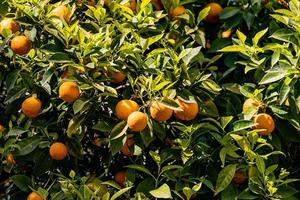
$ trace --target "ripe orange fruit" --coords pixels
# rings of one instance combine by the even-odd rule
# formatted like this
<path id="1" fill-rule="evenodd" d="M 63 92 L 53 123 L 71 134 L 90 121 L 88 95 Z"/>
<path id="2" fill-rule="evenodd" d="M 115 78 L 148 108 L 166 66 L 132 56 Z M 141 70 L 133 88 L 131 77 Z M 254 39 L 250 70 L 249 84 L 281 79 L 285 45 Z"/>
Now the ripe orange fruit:
<path id="1" fill-rule="evenodd" d="M 210 3 L 205 7 L 210 7 L 210 10 L 208 14 L 205 18 L 205 21 L 209 23 L 214 23 L 218 22 L 219 18 L 219 14 L 223 11 L 223 9 L 220 4 L 216 3 Z"/>
<path id="2" fill-rule="evenodd" d="M 28 97 L 28 98 L 24 100 L 21 106 L 21 109 L 22 111 L 25 115 L 26 116 L 30 118 L 34 118 L 38 116 L 40 114 L 42 105 L 41 101 L 37 98 L 32 96 L 33 97 Z"/>
<path id="3" fill-rule="evenodd" d="M 272 117 L 268 114 L 264 113 L 259 113 L 261 114 L 256 115 L 254 119 L 254 122 L 258 125 L 254 126 L 254 129 L 265 129 L 264 131 L 260 132 L 259 133 L 259 134 L 264 135 L 268 135 L 273 132 L 273 131 L 275 128 L 275 123 Z"/>
<path id="4" fill-rule="evenodd" d="M 247 172 L 246 171 L 238 170 L 237 170 L 234 175 L 233 180 L 232 178 L 232 182 L 238 185 L 240 185 L 244 183 L 248 178 Z"/>
<path id="5" fill-rule="evenodd" d="M 5 131 L 5 127 L 1 124 L 0 125 L 0 133 L 1 133 Z"/>
<path id="6" fill-rule="evenodd" d="M 136 0 L 129 0 L 129 2 L 125 5 L 128 7 L 133 11 L 136 12 L 137 4 Z"/>
<path id="7" fill-rule="evenodd" d="M 187 121 L 192 120 L 197 116 L 198 112 L 198 103 L 196 101 L 192 103 L 188 103 L 183 101 L 179 99 L 178 100 L 179 105 L 182 110 L 183 111 L 174 111 L 175 117 L 181 120 L 183 120 Z"/>
<path id="8" fill-rule="evenodd" d="M 66 157 L 68 153 L 68 149 L 67 149 L 66 145 L 60 142 L 57 142 L 53 143 L 50 147 L 49 151 L 50 157 L 54 160 L 62 160 Z"/>
<path id="9" fill-rule="evenodd" d="M 130 100 L 122 100 L 118 102 L 115 109 L 115 113 L 117 117 L 121 120 L 127 120 L 128 116 L 133 112 L 138 110 L 139 109 L 139 105 L 134 101 Z"/>
<path id="10" fill-rule="evenodd" d="M 251 108 L 255 107 L 259 107 L 261 104 L 260 102 L 254 99 L 249 98 L 247 99 L 246 99 L 243 105 L 243 112 L 245 112 Z"/>
<path id="11" fill-rule="evenodd" d="M 19 24 L 18 26 L 17 22 L 10 18 L 7 18 L 3 19 L 0 23 L 0 33 L 2 36 L 2 31 L 3 33 L 4 29 L 8 29 L 9 30 L 13 33 L 18 32 L 20 29 Z"/>
<path id="12" fill-rule="evenodd" d="M 225 39 L 230 37 L 232 32 L 231 29 L 227 29 L 229 30 L 224 31 L 221 33 L 221 37 Z"/>
<path id="13" fill-rule="evenodd" d="M 162 0 L 151 0 L 151 2 L 157 11 L 159 11 L 163 9 L 163 5 L 161 1 Z"/>
<path id="14" fill-rule="evenodd" d="M 27 200 L 43 200 L 43 199 L 39 194 L 35 192 L 32 192 L 28 195 Z"/>
<path id="15" fill-rule="evenodd" d="M 126 179 L 126 173 L 124 171 L 120 171 L 116 173 L 115 176 L 115 182 L 117 183 L 122 187 L 124 187 Z"/>
<path id="16" fill-rule="evenodd" d="M 171 118 L 172 114 L 173 114 L 173 110 L 167 107 L 163 104 L 157 101 L 153 101 L 150 106 L 150 114 L 153 119 L 159 122 L 166 121 Z"/>
<path id="17" fill-rule="evenodd" d="M 208 49 L 212 48 L 211 47 L 211 45 L 210 40 L 206 40 L 205 48 Z"/>
<path id="18" fill-rule="evenodd" d="M 21 35 L 23 36 L 16 36 L 11 40 L 11 44 L 10 45 L 13 52 L 20 55 L 24 55 L 28 53 L 31 50 L 31 46 L 32 44 L 30 40 L 27 36 Z"/>
<path id="19" fill-rule="evenodd" d="M 177 6 L 175 9 L 174 8 L 170 14 L 171 16 L 175 17 L 181 15 L 185 13 L 185 8 L 182 6 Z"/>
<path id="20" fill-rule="evenodd" d="M 54 16 L 58 18 L 63 19 L 68 23 L 70 19 L 70 13 L 69 9 L 65 6 L 63 5 L 61 5 L 57 7 L 51 11 L 50 16 Z"/>
<path id="21" fill-rule="evenodd" d="M 121 149 L 122 154 L 126 156 L 130 156 L 133 154 L 131 153 L 129 148 L 135 144 L 135 142 L 133 138 L 134 135 L 133 134 L 129 134 L 127 137 L 127 139 L 125 143 Z"/>
<path id="22" fill-rule="evenodd" d="M 67 81 L 63 83 L 62 83 L 60 87 L 59 88 L 59 98 L 60 98 L 65 101 L 69 103 L 71 103 L 75 101 L 75 100 L 79 98 L 80 94 L 80 90 L 76 82 L 71 81 Z"/>
<path id="23" fill-rule="evenodd" d="M 16 163 L 15 159 L 14 158 L 13 154 L 9 153 L 6 157 L 6 160 L 9 165 L 15 165 Z"/>
<path id="24" fill-rule="evenodd" d="M 146 114 L 139 111 L 134 111 L 136 112 L 132 112 L 128 117 L 127 121 L 128 127 L 133 131 L 137 131 L 135 132 L 141 131 L 145 129 L 147 125 L 147 116 Z"/>
<path id="25" fill-rule="evenodd" d="M 124 73 L 120 72 L 109 72 L 109 76 L 111 77 L 113 83 L 119 83 L 123 82 L 126 78 L 126 75 Z"/>

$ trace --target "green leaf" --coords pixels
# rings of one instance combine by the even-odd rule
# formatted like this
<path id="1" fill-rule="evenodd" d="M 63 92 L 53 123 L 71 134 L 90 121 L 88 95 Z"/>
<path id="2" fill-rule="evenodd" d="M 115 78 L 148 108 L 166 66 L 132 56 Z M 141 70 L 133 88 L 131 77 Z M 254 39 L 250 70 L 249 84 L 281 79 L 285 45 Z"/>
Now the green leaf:
<path id="1" fill-rule="evenodd" d="M 258 43 L 261 38 L 265 35 L 268 30 L 268 28 L 267 28 L 263 30 L 258 32 L 258 34 L 257 32 L 253 39 L 253 45 L 256 46 L 257 46 Z"/>
<path id="2" fill-rule="evenodd" d="M 265 163 L 263 159 L 263 158 L 258 155 L 256 158 L 256 165 L 258 169 L 260 172 L 260 173 L 264 174 L 265 172 Z"/>
<path id="3" fill-rule="evenodd" d="M 13 182 L 21 191 L 25 192 L 29 192 L 32 190 L 28 187 L 31 186 L 31 182 L 30 178 L 24 175 L 15 175 L 9 178 L 13 181 Z"/>
<path id="4" fill-rule="evenodd" d="M 245 47 L 237 45 L 230 45 L 232 46 L 228 46 L 223 48 L 217 51 L 220 52 L 239 52 L 244 53 L 248 52 L 248 49 Z"/>
<path id="5" fill-rule="evenodd" d="M 77 99 L 79 100 L 76 100 L 73 104 L 73 110 L 74 114 L 78 114 L 79 112 L 83 112 L 88 108 L 87 105 L 89 102 L 89 100 Z"/>
<path id="6" fill-rule="evenodd" d="M 51 55 L 48 60 L 49 62 L 58 63 L 72 63 L 73 61 L 69 58 L 68 54 L 62 53 L 56 53 L 52 55 Z"/>
<path id="7" fill-rule="evenodd" d="M 236 169 L 236 164 L 230 164 L 225 167 L 219 172 L 216 185 L 214 196 L 215 196 L 228 187 L 232 180 L 234 176 Z"/>
<path id="8" fill-rule="evenodd" d="M 149 153 L 152 158 L 157 164 L 159 166 L 160 166 L 161 160 L 161 158 L 159 154 L 153 151 L 150 151 Z"/>
<path id="9" fill-rule="evenodd" d="M 111 200 L 115 200 L 116 199 L 131 189 L 133 186 L 125 188 L 124 188 L 115 193 L 110 199 Z"/>
<path id="10" fill-rule="evenodd" d="M 239 39 L 242 43 L 243 44 L 244 44 L 247 38 L 246 35 L 245 35 L 241 32 L 238 30 L 237 29 L 236 33 Z"/>
<path id="11" fill-rule="evenodd" d="M 33 136 L 35 137 L 29 137 L 25 139 L 22 140 L 22 141 L 18 143 L 19 147 L 19 149 L 16 154 L 17 155 L 21 156 L 26 155 L 34 151 L 38 146 L 43 138 L 41 137 Z"/>
<path id="12" fill-rule="evenodd" d="M 233 130 L 236 131 L 244 130 L 250 128 L 251 128 L 256 124 L 252 121 L 246 120 L 240 120 L 233 123 Z"/>
<path id="13" fill-rule="evenodd" d="M 110 140 L 114 140 L 119 138 L 126 134 L 126 132 L 128 128 L 127 122 L 126 121 L 122 121 L 120 122 L 112 129 L 110 137 Z"/>
<path id="14" fill-rule="evenodd" d="M 142 2 L 140 6 L 140 9 L 143 10 L 144 10 L 147 5 L 152 1 L 150 0 L 142 0 Z"/>
<path id="15" fill-rule="evenodd" d="M 165 182 L 163 185 L 156 189 L 151 191 L 150 192 L 151 195 L 156 198 L 167 199 L 172 199 L 171 190 L 170 192 L 170 188 Z"/>
<path id="16" fill-rule="evenodd" d="M 67 132 L 68 137 L 72 137 L 73 134 L 75 134 L 81 125 L 82 122 L 84 121 L 85 117 L 84 115 L 76 115 L 76 116 L 72 118 L 69 122 Z"/>
<path id="17" fill-rule="evenodd" d="M 199 24 L 208 14 L 210 10 L 210 7 L 209 6 L 205 8 L 200 11 L 197 19 L 197 24 Z"/>
<path id="18" fill-rule="evenodd" d="M 235 15 L 240 11 L 240 8 L 238 7 L 225 7 L 221 13 L 220 12 L 219 18 L 222 19 L 227 19 L 234 16 Z"/>
<path id="19" fill-rule="evenodd" d="M 149 170 L 145 167 L 141 165 L 136 165 L 138 164 L 134 165 L 127 165 L 126 167 L 128 168 L 137 170 L 145 173 L 149 175 L 155 179 L 155 178 Z"/>
<path id="20" fill-rule="evenodd" d="M 179 55 L 179 59 L 182 59 L 185 64 L 185 65 L 189 65 L 192 59 L 197 55 L 198 55 L 202 47 L 201 46 L 199 47 L 193 48 L 189 48 L 185 49 L 182 51 L 181 52 Z"/>
<path id="21" fill-rule="evenodd" d="M 165 172 L 170 170 L 174 170 L 177 169 L 175 170 L 182 169 L 183 169 L 183 167 L 179 165 L 166 165 L 168 166 L 164 166 L 162 169 L 162 172 Z"/>

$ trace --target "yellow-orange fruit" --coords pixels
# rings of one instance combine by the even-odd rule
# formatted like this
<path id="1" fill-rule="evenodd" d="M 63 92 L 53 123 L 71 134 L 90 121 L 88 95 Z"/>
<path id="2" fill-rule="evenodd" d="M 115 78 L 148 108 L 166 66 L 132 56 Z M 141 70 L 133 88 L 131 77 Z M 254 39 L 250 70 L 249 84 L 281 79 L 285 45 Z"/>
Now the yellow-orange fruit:
<path id="1" fill-rule="evenodd" d="M 16 163 L 15 159 L 14 158 L 13 154 L 9 153 L 6 157 L 6 160 L 9 165 L 15 165 Z"/>
<path id="2" fill-rule="evenodd" d="M 61 5 L 57 7 L 51 11 L 50 16 L 54 16 L 58 18 L 63 19 L 68 23 L 70 19 L 70 13 L 69 9 L 65 6 L 63 5 Z"/>
<path id="3" fill-rule="evenodd" d="M 232 182 L 238 185 L 243 184 L 248 178 L 247 172 L 246 171 L 238 170 L 237 170 L 234 175 L 233 180 L 232 178 Z"/>
<path id="4" fill-rule="evenodd" d="M 11 41 L 10 45 L 13 52 L 20 55 L 24 55 L 28 53 L 31 49 L 31 46 L 32 44 L 30 40 L 27 36 L 21 35 L 23 36 L 15 36 Z"/>
<path id="5" fill-rule="evenodd" d="M 137 4 L 136 0 L 129 0 L 129 2 L 125 5 L 128 7 L 133 11 L 136 12 Z"/>
<path id="6" fill-rule="evenodd" d="M 139 105 L 134 101 L 130 100 L 122 100 L 118 102 L 115 109 L 115 113 L 117 117 L 121 120 L 127 120 L 128 116 L 133 112 L 138 110 L 139 109 Z"/>
<path id="7" fill-rule="evenodd" d="M 157 11 L 159 11 L 163 9 L 163 5 L 161 1 L 162 0 L 151 0 L 151 2 Z"/>
<path id="8" fill-rule="evenodd" d="M 132 112 L 128 117 L 127 122 L 129 128 L 133 131 L 141 131 L 145 129 L 147 125 L 147 116 L 146 114 L 139 111 L 134 111 L 136 112 Z"/>
<path id="9" fill-rule="evenodd" d="M 119 83 L 123 82 L 126 78 L 126 75 L 124 73 L 120 72 L 111 72 L 109 73 L 113 83 Z"/>
<path id="10" fill-rule="evenodd" d="M 181 120 L 190 121 L 188 120 L 192 120 L 197 117 L 198 111 L 198 103 L 196 101 L 192 103 L 188 103 L 183 101 L 179 99 L 178 100 L 179 105 L 182 110 L 183 111 L 174 111 L 175 117 Z"/>
<path id="11" fill-rule="evenodd" d="M 247 99 L 246 99 L 243 105 L 243 112 L 245 112 L 251 108 L 254 107 L 258 107 L 262 104 L 260 102 L 254 99 L 249 98 Z"/>
<path id="12" fill-rule="evenodd" d="M 135 144 L 135 142 L 133 138 L 134 135 L 133 134 L 129 134 L 127 137 L 127 139 L 125 143 L 121 149 L 122 154 L 126 156 L 130 156 L 132 155 L 132 151 L 131 153 L 129 148 Z"/>
<path id="13" fill-rule="evenodd" d="M 34 118 L 36 117 L 40 114 L 42 105 L 41 101 L 37 98 L 32 96 L 33 97 L 29 97 L 23 101 L 21 108 L 22 111 L 25 115 L 26 116 L 30 118 Z"/>
<path id="14" fill-rule="evenodd" d="M 161 103 L 157 101 L 153 101 L 151 104 L 150 109 L 150 114 L 153 119 L 159 122 L 166 121 L 171 118 L 172 114 L 173 114 L 173 110 L 167 107 Z"/>
<path id="15" fill-rule="evenodd" d="M 175 17 L 181 15 L 185 13 L 185 8 L 182 6 L 177 6 L 176 8 L 172 10 L 171 15 L 171 16 Z"/>
<path id="16" fill-rule="evenodd" d="M 122 187 L 124 187 L 126 179 L 126 173 L 124 171 L 120 171 L 116 173 L 115 176 L 115 182 L 117 183 Z"/>
<path id="17" fill-rule="evenodd" d="M 229 28 L 228 30 L 224 31 L 221 33 L 221 37 L 225 39 L 230 37 L 232 32 Z"/>
<path id="18" fill-rule="evenodd" d="M 1 36 L 3 33 L 1 33 L 5 30 L 3 29 L 7 29 L 9 30 L 13 33 L 18 32 L 20 29 L 19 24 L 18 26 L 17 22 L 10 18 L 7 18 L 3 19 L 0 23 L 0 32 Z"/>
<path id="19" fill-rule="evenodd" d="M 60 98 L 65 101 L 69 103 L 71 103 L 78 99 L 80 95 L 80 90 L 76 82 L 71 81 L 67 81 L 63 83 L 62 83 L 60 87 L 59 88 L 59 98 Z"/>
<path id="20" fill-rule="evenodd" d="M 268 114 L 264 113 L 259 113 L 261 114 L 256 115 L 254 119 L 254 121 L 257 125 L 254 126 L 254 129 L 264 129 L 264 131 L 260 132 L 259 133 L 259 134 L 264 135 L 268 135 L 272 133 L 275 128 L 275 123 L 272 117 Z"/>
<path id="21" fill-rule="evenodd" d="M 5 131 L 5 127 L 1 124 L 0 125 L 0 133 L 1 133 Z"/>
<path id="22" fill-rule="evenodd" d="M 206 49 L 210 49 L 211 47 L 211 45 L 210 40 L 207 40 L 205 46 Z"/>
<path id="23" fill-rule="evenodd" d="M 35 192 L 32 192 L 28 195 L 27 200 L 43 200 L 43 199 L 39 194 Z"/>
<path id="24" fill-rule="evenodd" d="M 220 4 L 216 3 L 210 3 L 205 7 L 210 7 L 210 10 L 208 14 L 205 18 L 205 21 L 209 23 L 214 23 L 218 22 L 219 18 L 219 14 L 223 11 L 223 9 Z"/>
<path id="25" fill-rule="evenodd" d="M 67 149 L 66 145 L 60 142 L 57 142 L 53 143 L 50 147 L 49 151 L 50 157 L 54 160 L 62 160 L 66 158 L 64 157 L 66 157 L 68 153 L 68 149 Z"/>

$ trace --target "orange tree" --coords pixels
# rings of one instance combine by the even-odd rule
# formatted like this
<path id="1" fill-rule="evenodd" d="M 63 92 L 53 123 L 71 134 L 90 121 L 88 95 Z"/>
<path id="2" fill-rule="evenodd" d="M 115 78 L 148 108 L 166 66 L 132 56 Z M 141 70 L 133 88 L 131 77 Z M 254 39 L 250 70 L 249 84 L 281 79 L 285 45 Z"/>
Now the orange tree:
<path id="1" fill-rule="evenodd" d="M 299 178 L 300 106 L 300 68 L 300 0 L 284 1 L 266 0 L 262 1 L 226 0 L 212 2 L 191 0 L 137 0 L 65 0 L 1 0 L 0 5 L 0 89 L 0 150 L 1 156 L 0 173 L 0 196 L 5 199 L 83 199 L 223 199 L 298 199 Z"/>

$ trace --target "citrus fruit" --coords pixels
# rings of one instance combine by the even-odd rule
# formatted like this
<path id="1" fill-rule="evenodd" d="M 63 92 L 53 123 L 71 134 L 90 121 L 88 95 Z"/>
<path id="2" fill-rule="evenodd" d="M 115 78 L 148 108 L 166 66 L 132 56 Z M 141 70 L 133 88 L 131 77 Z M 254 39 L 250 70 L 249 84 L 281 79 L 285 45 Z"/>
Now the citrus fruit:
<path id="1" fill-rule="evenodd" d="M 5 131 L 5 127 L 1 124 L 0 125 L 0 133 L 1 133 Z"/>
<path id="2" fill-rule="evenodd" d="M 50 147 L 49 151 L 50 157 L 54 160 L 62 160 L 66 157 L 68 153 L 68 149 L 67 149 L 66 145 L 60 142 L 57 142 L 53 143 Z"/>
<path id="3" fill-rule="evenodd" d="M 10 44 L 12 51 L 16 54 L 20 55 L 24 55 L 28 53 L 31 49 L 31 46 L 32 44 L 30 40 L 27 36 L 23 35 L 19 36 L 16 36 L 12 39 Z"/>
<path id="4" fill-rule="evenodd" d="M 185 8 L 182 6 L 178 6 L 172 10 L 172 12 L 171 16 L 175 17 L 181 15 L 185 13 Z"/>
<path id="5" fill-rule="evenodd" d="M 35 192 L 32 192 L 28 195 L 27 200 L 43 200 L 43 199 L 39 194 Z"/>
<path id="6" fill-rule="evenodd" d="M 161 1 L 159 0 L 151 0 L 152 5 L 154 6 L 157 11 L 159 11 L 163 9 L 163 5 Z"/>
<path id="7" fill-rule="evenodd" d="M 264 131 L 260 132 L 259 133 L 259 134 L 264 135 L 268 135 L 272 133 L 275 128 L 275 123 L 272 117 L 268 114 L 264 113 L 260 113 L 254 117 L 254 121 L 257 125 L 254 126 L 254 129 L 264 129 Z"/>
<path id="8" fill-rule="evenodd" d="M 179 110 L 174 111 L 175 117 L 181 120 L 187 121 L 192 120 L 197 116 L 198 112 L 198 104 L 195 100 L 195 102 L 188 103 L 183 101 L 179 99 L 177 99 L 180 107 L 183 110 L 181 111 L 177 111 Z"/>
<path id="9" fill-rule="evenodd" d="M 150 114 L 153 119 L 159 122 L 166 121 L 171 118 L 172 114 L 173 114 L 173 110 L 167 107 L 163 104 L 158 101 L 153 101 L 150 106 Z"/>
<path id="10" fill-rule="evenodd" d="M 250 98 L 248 98 L 248 100 L 247 98 L 243 104 L 243 111 L 244 113 L 248 111 L 247 110 L 251 109 L 250 108 L 258 107 L 262 104 L 260 102 L 254 99 Z"/>
<path id="11" fill-rule="evenodd" d="M 70 13 L 69 9 L 65 6 L 63 5 L 61 5 L 55 8 L 51 11 L 50 16 L 53 16 L 58 18 L 63 19 L 68 23 L 70 19 Z"/>
<path id="12" fill-rule="evenodd" d="M 0 23 L 0 32 L 1 36 L 3 33 L 2 33 L 5 29 L 9 30 L 13 33 L 17 32 L 21 29 L 20 28 L 16 21 L 10 18 L 7 18 L 3 19 Z"/>
<path id="13" fill-rule="evenodd" d="M 6 160 L 9 165 L 15 165 L 16 163 L 15 159 L 14 158 L 13 154 L 9 153 L 6 157 Z"/>
<path id="14" fill-rule="evenodd" d="M 225 39 L 230 37 L 232 32 L 231 29 L 227 29 L 229 30 L 224 31 L 221 33 L 221 37 Z"/>
<path id="15" fill-rule="evenodd" d="M 209 23 L 214 23 L 218 22 L 219 18 L 219 14 L 223 11 L 223 9 L 220 4 L 216 3 L 212 2 L 214 3 L 210 3 L 205 7 L 210 7 L 210 10 L 208 14 L 205 18 L 204 20 Z"/>
<path id="16" fill-rule="evenodd" d="M 115 176 L 115 182 L 117 183 L 122 187 L 124 187 L 126 179 L 126 173 L 124 171 L 120 171 L 116 173 Z"/>
<path id="17" fill-rule="evenodd" d="M 130 100 L 122 100 L 118 102 L 115 109 L 115 113 L 117 117 L 121 120 L 127 120 L 128 116 L 133 112 L 138 110 L 139 109 L 139 105 L 134 101 Z"/>
<path id="18" fill-rule="evenodd" d="M 238 185 L 243 184 L 248 178 L 247 172 L 246 171 L 238 170 L 237 170 L 234 175 L 233 180 L 232 178 L 232 182 Z"/>
<path id="19" fill-rule="evenodd" d="M 40 114 L 42 105 L 41 101 L 37 98 L 32 96 L 33 97 L 28 97 L 28 98 L 24 100 L 21 106 L 21 109 L 25 116 L 29 117 L 30 118 L 34 118 L 38 116 Z"/>
<path id="20" fill-rule="evenodd" d="M 134 111 L 136 112 L 132 112 L 128 117 L 127 121 L 128 127 L 133 131 L 137 131 L 135 132 L 141 131 L 145 129 L 147 125 L 147 115 L 145 113 L 138 111 Z"/>
<path id="21" fill-rule="evenodd" d="M 109 76 L 111 77 L 113 83 L 119 83 L 123 82 L 126 78 L 126 75 L 123 73 L 119 71 L 120 72 L 109 72 Z"/>
<path id="22" fill-rule="evenodd" d="M 71 103 L 78 99 L 80 95 L 80 90 L 76 82 L 70 81 L 66 81 L 61 84 L 59 88 L 59 98 L 60 98 L 66 102 Z"/>
<path id="23" fill-rule="evenodd" d="M 132 155 L 132 153 L 131 153 L 129 148 L 135 144 L 135 142 L 133 138 L 134 135 L 133 134 L 129 134 L 127 137 L 126 141 L 122 148 L 120 149 L 122 150 L 120 150 L 123 155 L 128 156 Z"/>

